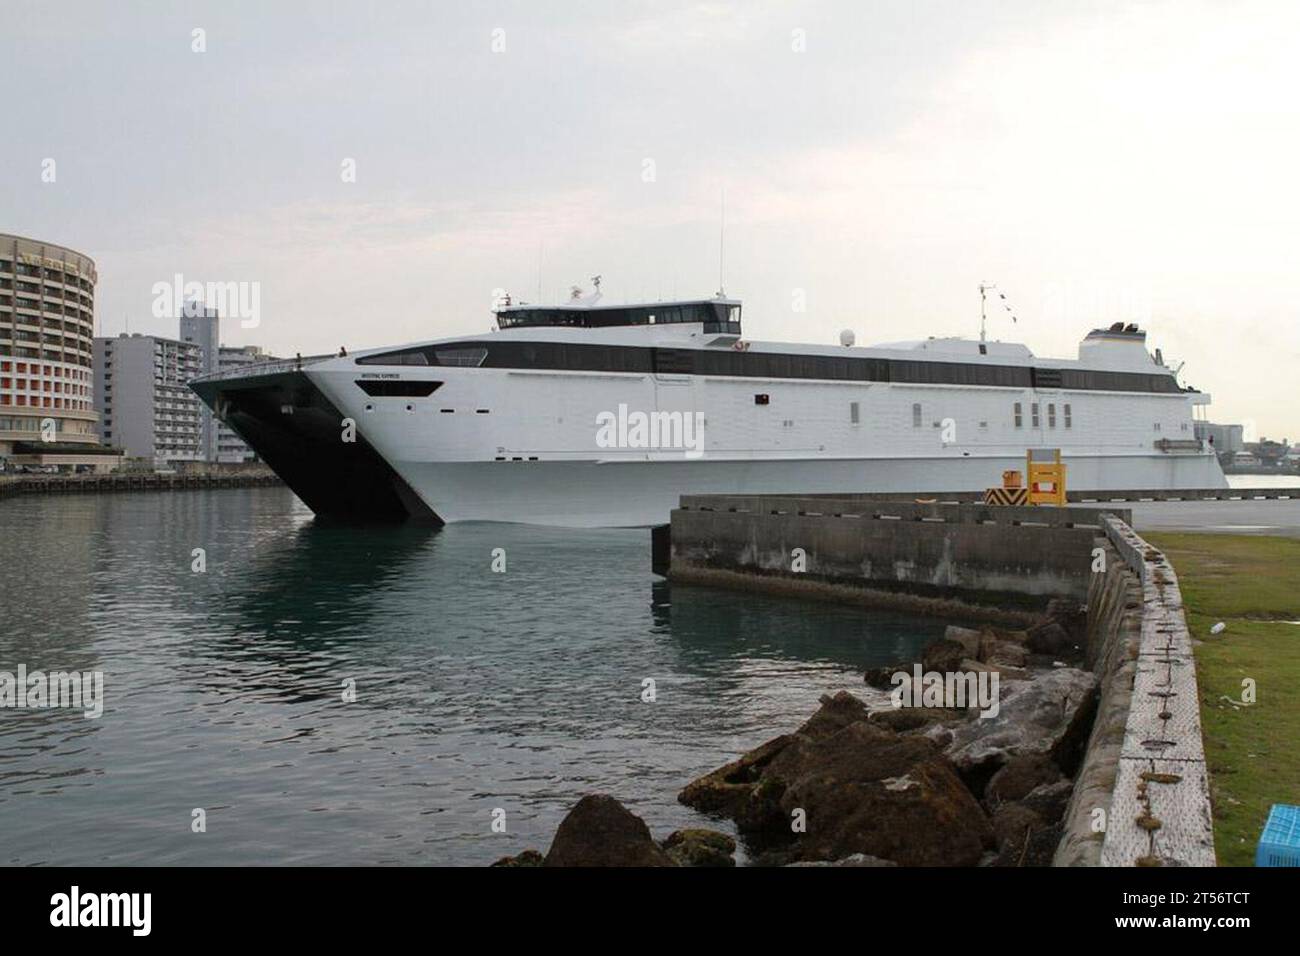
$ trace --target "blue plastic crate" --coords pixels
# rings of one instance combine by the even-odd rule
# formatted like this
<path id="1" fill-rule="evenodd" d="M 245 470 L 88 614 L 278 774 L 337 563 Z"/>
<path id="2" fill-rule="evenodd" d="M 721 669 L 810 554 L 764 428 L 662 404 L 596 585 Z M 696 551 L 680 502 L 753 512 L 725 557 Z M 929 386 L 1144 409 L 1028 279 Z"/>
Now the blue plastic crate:
<path id="1" fill-rule="evenodd" d="M 1256 867 L 1300 867 L 1300 807 L 1275 803 L 1272 807 L 1258 845 L 1255 863 Z"/>

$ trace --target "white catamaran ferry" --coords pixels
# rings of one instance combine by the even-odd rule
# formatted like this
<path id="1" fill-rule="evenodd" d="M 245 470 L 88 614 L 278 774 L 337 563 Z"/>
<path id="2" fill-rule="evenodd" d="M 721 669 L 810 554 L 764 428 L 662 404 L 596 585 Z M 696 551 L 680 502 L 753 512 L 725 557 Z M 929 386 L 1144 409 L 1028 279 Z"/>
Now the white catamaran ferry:
<path id="1" fill-rule="evenodd" d="M 1212 488 L 1226 485 L 1213 448 L 1194 438 L 1193 410 L 1210 396 L 1183 386 L 1134 324 L 1089 331 L 1073 360 L 1041 359 L 1019 344 L 945 337 L 856 348 L 848 332 L 838 347 L 751 341 L 742 336 L 740 301 L 716 298 L 615 306 L 578 301 L 562 306 L 502 305 L 493 332 L 311 360 L 251 367 L 202 377 L 191 386 L 319 516 L 354 519 L 523 522 L 567 526 L 639 526 L 665 522 L 682 493 L 969 492 L 998 484 L 1003 470 L 1022 467 L 1027 448 L 1060 447 L 1072 490 Z"/>

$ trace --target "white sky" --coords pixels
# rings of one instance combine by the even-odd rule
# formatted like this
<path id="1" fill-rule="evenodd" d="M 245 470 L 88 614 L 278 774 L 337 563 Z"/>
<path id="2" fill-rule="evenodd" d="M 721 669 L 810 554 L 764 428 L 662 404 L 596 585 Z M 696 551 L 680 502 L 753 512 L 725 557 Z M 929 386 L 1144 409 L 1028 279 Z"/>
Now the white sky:
<path id="1" fill-rule="evenodd" d="M 719 191 L 727 192 L 726 291 L 745 300 L 748 337 L 831 342 L 848 326 L 865 342 L 978 331 L 978 283 L 997 282 L 1021 317 L 1017 327 L 992 312 L 991 336 L 1025 341 L 1037 354 L 1068 357 L 1091 326 L 1138 320 L 1191 384 L 1214 393 L 1214 419 L 1246 422 L 1254 435 L 1300 439 L 1294 376 L 1300 363 L 1300 46 L 1300 3 L 935 2 L 539 3 L 30 3 L 0 0 L 0 79 L 9 95 L 0 132 L 0 229 L 64 244 L 93 256 L 99 267 L 98 317 L 102 331 L 176 332 L 174 321 L 152 318 L 153 283 L 172 280 L 260 282 L 262 323 L 254 330 L 229 322 L 222 339 L 290 355 L 486 330 L 493 288 L 536 300 L 554 301 L 598 272 L 608 300 L 712 294 L 717 288 Z M 192 29 L 206 29 L 207 52 L 191 52 Z M 41 182 L 43 159 L 57 160 L 57 181 Z M 356 159 L 357 182 L 341 181 L 343 159 Z M 505 51 L 493 52 L 493 30 L 504 30 Z"/>

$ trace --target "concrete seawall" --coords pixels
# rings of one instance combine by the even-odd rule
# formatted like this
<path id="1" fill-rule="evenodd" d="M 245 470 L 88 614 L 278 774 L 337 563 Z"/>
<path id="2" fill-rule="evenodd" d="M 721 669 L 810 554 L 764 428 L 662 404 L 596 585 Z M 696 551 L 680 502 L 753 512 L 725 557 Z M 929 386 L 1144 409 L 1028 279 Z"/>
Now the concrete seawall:
<path id="1" fill-rule="evenodd" d="M 1092 547 L 1102 531 L 1100 510 L 991 507 L 985 505 L 880 501 L 858 497 L 765 497 L 685 496 L 672 516 L 668 574 L 673 580 L 698 583 L 726 583 L 727 575 L 759 575 L 788 580 L 768 582 L 771 590 L 809 589 L 810 582 L 879 594 L 881 604 L 890 604 L 890 593 L 951 603 L 1022 610 L 1044 605 L 1051 597 L 1067 596 L 1083 602 L 1089 590 Z"/>
<path id="2" fill-rule="evenodd" d="M 1202 744 L 1194 662 L 1176 577 L 1166 558 L 1131 530 L 1129 512 L 1111 509 L 990 507 L 974 504 L 884 501 L 872 496 L 687 496 L 655 539 L 656 559 L 672 580 L 769 591 L 949 615 L 987 613 L 987 620 L 1011 619 L 1058 597 L 1087 604 L 1084 666 L 1099 678 L 1097 711 L 1063 821 L 1053 865 L 1098 866 L 1215 865 L 1208 783 Z"/>
<path id="3" fill-rule="evenodd" d="M 1216 865 L 1208 776 L 1203 747 L 1198 692 L 1190 633 L 1186 624 L 1177 576 L 1165 556 L 1150 546 L 1126 524 L 1111 517 L 1105 521 L 1106 535 L 1136 581 L 1139 599 L 1136 636 L 1130 619 L 1124 627 L 1101 633 L 1102 651 L 1108 651 L 1118 694 L 1131 685 L 1128 708 L 1115 769 L 1113 792 L 1099 862 L 1107 866 L 1150 865 L 1210 866 Z M 1113 722 L 1103 729 L 1107 759 L 1113 752 L 1117 725 Z M 1135 588 L 1125 582 L 1126 609 Z M 1122 651 L 1107 644 L 1123 643 Z"/>
<path id="4" fill-rule="evenodd" d="M 150 473 L 131 474 L 127 473 L 79 476 L 31 475 L 0 477 L 0 498 L 25 494 L 90 493 L 133 491 L 161 491 L 270 486 L 282 485 L 282 481 L 271 472 L 252 473 L 215 473 L 166 475 Z"/>

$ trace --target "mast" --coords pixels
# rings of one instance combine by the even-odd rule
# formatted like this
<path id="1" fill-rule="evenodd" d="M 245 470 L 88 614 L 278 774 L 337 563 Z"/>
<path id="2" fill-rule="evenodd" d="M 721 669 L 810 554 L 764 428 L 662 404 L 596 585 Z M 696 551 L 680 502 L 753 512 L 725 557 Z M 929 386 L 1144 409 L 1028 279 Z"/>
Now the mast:
<path id="1" fill-rule="evenodd" d="M 985 305 L 986 299 L 986 291 L 997 287 L 994 285 L 989 285 L 981 282 L 979 288 L 981 303 L 980 342 L 983 343 L 986 339 L 986 309 Z"/>

